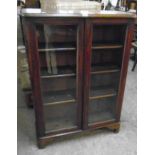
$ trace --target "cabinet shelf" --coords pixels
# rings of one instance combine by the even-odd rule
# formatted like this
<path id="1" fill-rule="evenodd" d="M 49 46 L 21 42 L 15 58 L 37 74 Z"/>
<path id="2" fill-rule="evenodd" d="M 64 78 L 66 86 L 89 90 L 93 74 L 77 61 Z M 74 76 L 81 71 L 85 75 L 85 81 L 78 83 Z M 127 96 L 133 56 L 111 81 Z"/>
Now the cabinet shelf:
<path id="1" fill-rule="evenodd" d="M 75 101 L 75 99 L 71 99 L 71 100 L 57 101 L 53 102 L 44 103 L 45 106 L 49 106 L 54 105 L 63 104 L 68 103 L 66 104 L 70 103 L 74 103 Z"/>
<path id="2" fill-rule="evenodd" d="M 96 88 L 92 88 L 90 92 L 90 96 L 89 99 L 91 100 L 95 100 L 105 98 L 112 97 L 117 95 L 117 91 L 115 89 L 108 87 L 104 88 L 106 87 L 102 88 L 104 87 L 94 87 Z"/>
<path id="3" fill-rule="evenodd" d="M 44 106 L 58 105 L 61 104 L 75 103 L 76 102 L 75 98 L 73 94 L 74 91 L 72 90 L 68 91 L 64 91 L 66 92 L 62 91 L 54 92 L 54 93 L 52 92 L 44 93 L 44 99 L 43 97 Z M 105 98 L 116 96 L 117 94 L 116 90 L 112 89 L 113 88 L 109 88 L 95 87 L 97 88 L 92 88 L 94 89 L 90 91 L 90 98 L 88 99 L 93 100 Z"/>
<path id="4" fill-rule="evenodd" d="M 66 90 L 68 91 L 62 91 L 52 92 L 44 93 L 43 96 L 44 96 L 43 99 L 44 104 L 42 105 L 46 106 L 49 106 L 62 104 L 75 103 L 76 101 L 74 95 L 73 95 L 75 91 L 71 90 Z"/>
<path id="5" fill-rule="evenodd" d="M 47 72 L 47 68 L 45 68 L 41 69 L 41 76 L 40 76 L 42 79 L 51 78 L 66 77 L 75 77 L 76 75 L 75 71 L 76 73 L 76 68 L 74 67 L 62 66 L 64 67 L 57 67 L 58 73 L 56 74 L 52 74 Z"/>
<path id="6" fill-rule="evenodd" d="M 118 49 L 123 48 L 123 45 L 121 44 L 112 44 L 108 43 L 110 44 L 105 43 L 107 44 L 98 43 L 94 43 L 92 48 L 93 50 L 104 49 Z"/>
<path id="7" fill-rule="evenodd" d="M 73 77 L 77 74 L 73 73 L 69 73 L 71 74 L 63 74 L 49 75 L 43 75 L 40 77 L 44 79 L 47 78 L 52 78 L 65 77 Z"/>
<path id="8" fill-rule="evenodd" d="M 72 43 L 61 43 L 57 44 L 59 43 L 55 44 L 49 43 L 48 46 L 48 48 L 46 48 L 45 43 L 41 43 L 38 50 L 39 52 L 43 52 L 50 51 L 48 52 L 62 51 L 72 51 L 76 50 L 76 48 L 74 44 Z"/>
<path id="9" fill-rule="evenodd" d="M 73 47 L 66 47 L 60 48 L 62 47 L 56 47 L 58 48 L 54 48 L 42 49 L 38 49 L 39 52 L 46 52 L 47 51 L 51 52 L 60 51 L 72 51 L 77 49 Z"/>
<path id="10" fill-rule="evenodd" d="M 41 45 L 38 50 L 39 52 L 43 52 L 50 51 L 48 52 L 63 51 L 72 51 L 76 50 L 76 47 L 71 45 L 72 44 L 61 44 L 53 45 L 53 47 L 50 43 L 48 48 L 45 48 L 45 45 Z M 92 48 L 93 50 L 104 49 L 118 49 L 123 48 L 123 45 L 121 44 L 114 44 L 116 43 L 112 44 L 108 43 L 104 44 L 100 43 L 94 43 L 93 47 Z"/>
<path id="11" fill-rule="evenodd" d="M 42 69 L 41 72 L 41 77 L 42 79 L 49 78 L 67 77 L 72 77 L 76 76 L 75 71 L 75 67 L 58 67 L 58 74 L 52 74 L 48 73 L 46 68 Z M 118 66 L 114 65 L 109 65 L 103 66 L 99 65 L 95 65 L 93 66 L 92 67 L 91 73 L 92 75 L 99 74 L 114 73 L 120 72 L 120 68 Z"/>
<path id="12" fill-rule="evenodd" d="M 105 65 L 107 66 L 99 65 L 95 65 L 93 66 L 92 66 L 91 70 L 91 74 L 98 74 L 111 73 L 120 72 L 120 68 L 118 66 L 114 65 Z"/>

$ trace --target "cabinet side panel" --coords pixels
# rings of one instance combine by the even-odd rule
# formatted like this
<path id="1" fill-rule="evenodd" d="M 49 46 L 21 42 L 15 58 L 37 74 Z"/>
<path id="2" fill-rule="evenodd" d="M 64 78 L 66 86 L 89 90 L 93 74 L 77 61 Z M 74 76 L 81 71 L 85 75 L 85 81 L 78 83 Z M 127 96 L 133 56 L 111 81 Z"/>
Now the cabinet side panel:
<path id="1" fill-rule="evenodd" d="M 131 43 L 133 36 L 134 25 L 135 24 L 131 23 L 129 24 L 128 25 L 126 31 L 125 41 L 123 55 L 122 66 L 120 80 L 119 84 L 119 88 L 117 100 L 116 111 L 116 117 L 117 121 L 120 121 L 121 112 L 123 101 L 125 87 L 127 74 L 128 68 L 128 64 L 130 55 Z"/>
<path id="2" fill-rule="evenodd" d="M 22 20 L 23 24 L 24 36 L 26 47 L 28 59 L 30 74 L 32 86 L 32 89 L 34 100 L 35 115 L 36 127 L 37 136 L 39 137 L 44 136 L 45 131 L 44 122 L 43 109 L 41 95 L 40 88 L 40 84 L 39 61 L 39 57 L 37 53 L 37 43 L 35 31 L 35 25 L 32 24 L 34 23 L 27 21 L 29 20 L 24 19 Z"/>

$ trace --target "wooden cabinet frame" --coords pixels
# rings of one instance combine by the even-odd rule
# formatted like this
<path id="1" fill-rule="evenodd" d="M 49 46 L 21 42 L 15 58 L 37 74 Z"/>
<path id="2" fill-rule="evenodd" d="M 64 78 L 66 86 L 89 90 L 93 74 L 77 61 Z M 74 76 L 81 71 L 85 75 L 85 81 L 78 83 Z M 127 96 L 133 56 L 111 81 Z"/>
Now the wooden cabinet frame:
<path id="1" fill-rule="evenodd" d="M 128 63 L 130 52 L 132 37 L 133 35 L 134 23 L 132 18 L 98 18 L 81 18 L 67 17 L 69 18 L 55 17 L 22 17 L 22 22 L 23 28 L 26 47 L 28 56 L 28 60 L 30 71 L 30 76 L 32 85 L 32 89 L 34 101 L 34 105 L 36 122 L 36 128 L 38 143 L 38 145 L 40 148 L 45 146 L 48 143 L 55 137 L 78 133 L 93 130 L 99 128 L 104 128 L 104 127 L 118 131 L 120 126 L 120 118 L 123 100 L 125 86 L 127 73 Z M 73 25 L 77 26 L 77 61 L 76 59 L 77 65 L 77 78 L 76 82 L 77 90 L 76 96 L 78 104 L 78 110 L 77 108 L 78 114 L 77 119 L 78 128 L 68 129 L 58 131 L 50 133 L 50 132 L 46 133 L 45 127 L 42 98 L 41 96 L 40 79 L 40 68 L 39 55 L 37 51 L 38 47 L 37 48 L 36 24 L 61 25 Z M 123 24 L 126 26 L 124 42 L 123 55 L 122 63 L 121 67 L 118 92 L 116 107 L 116 119 L 112 121 L 108 121 L 103 123 L 96 123 L 92 126 L 88 126 L 88 110 L 89 100 L 90 80 L 90 76 L 91 60 L 93 29 L 93 25 L 108 25 L 106 24 L 114 25 L 118 25 Z"/>

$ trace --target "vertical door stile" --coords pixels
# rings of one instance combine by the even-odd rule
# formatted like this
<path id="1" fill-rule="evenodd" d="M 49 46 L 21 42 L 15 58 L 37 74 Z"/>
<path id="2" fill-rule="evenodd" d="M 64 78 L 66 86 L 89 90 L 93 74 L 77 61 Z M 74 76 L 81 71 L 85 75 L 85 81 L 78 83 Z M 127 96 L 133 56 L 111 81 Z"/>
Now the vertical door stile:
<path id="1" fill-rule="evenodd" d="M 23 23 L 25 26 L 24 27 L 26 44 L 27 44 L 28 58 L 29 62 L 28 60 L 30 71 L 31 77 L 32 89 L 34 100 L 35 118 L 36 118 L 35 120 L 36 126 L 37 136 L 40 137 L 44 136 L 45 132 L 44 118 L 43 109 L 42 101 L 41 97 L 40 80 L 40 69 L 39 57 L 37 49 L 38 49 L 37 42 L 36 32 L 35 25 L 34 23 L 30 22 L 24 20 Z"/>
<path id="2" fill-rule="evenodd" d="M 128 68 L 128 63 L 130 55 L 131 44 L 133 36 L 133 33 L 134 25 L 132 22 L 130 25 L 130 22 L 127 26 L 126 30 L 125 39 L 123 54 L 122 66 L 120 78 L 118 93 L 117 99 L 116 110 L 116 120 L 119 121 L 120 121 L 121 112 L 123 101 L 124 92 L 125 88 L 126 80 Z"/>
<path id="3" fill-rule="evenodd" d="M 79 64 L 77 66 L 77 77 L 76 82 L 77 80 L 76 84 L 77 88 L 77 94 L 76 96 L 78 104 L 78 109 L 77 116 L 78 114 L 77 119 L 79 128 L 81 128 L 82 124 L 82 98 L 83 92 L 82 88 L 83 80 L 83 41 L 84 29 L 83 22 L 84 21 L 80 20 L 78 25 L 77 28 L 77 57 L 76 61 L 78 61 L 75 63 Z"/>
<path id="4" fill-rule="evenodd" d="M 91 55 L 92 39 L 92 24 L 90 20 L 88 19 L 86 20 L 85 21 L 85 37 L 84 44 L 85 42 L 84 47 L 85 47 L 84 56 L 84 100 L 83 111 L 84 109 L 83 114 L 83 128 L 86 129 L 88 128 L 88 110 L 89 98 L 90 82 L 90 77 L 91 61 Z"/>

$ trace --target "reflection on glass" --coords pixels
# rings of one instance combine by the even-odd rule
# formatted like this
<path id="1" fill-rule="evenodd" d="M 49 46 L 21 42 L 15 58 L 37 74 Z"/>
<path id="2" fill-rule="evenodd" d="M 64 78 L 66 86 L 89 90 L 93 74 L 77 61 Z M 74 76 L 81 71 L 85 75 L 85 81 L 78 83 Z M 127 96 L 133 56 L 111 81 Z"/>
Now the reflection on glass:
<path id="1" fill-rule="evenodd" d="M 77 113 L 76 108 L 77 110 L 76 91 L 76 57 L 77 53 L 76 48 L 76 35 L 77 31 L 75 26 L 57 26 L 59 25 L 53 26 L 48 25 L 37 25 L 38 47 L 39 56 L 40 60 L 40 71 L 41 85 L 42 97 L 44 109 L 45 123 L 46 131 L 53 131 L 58 129 L 62 130 L 65 128 L 72 128 L 77 126 L 77 119 L 76 117 Z"/>
<path id="2" fill-rule="evenodd" d="M 74 104 L 69 103 L 65 104 L 61 104 L 53 106 L 45 106 L 44 109 L 45 117 L 44 115 L 45 119 L 46 123 L 45 122 L 45 127 L 47 131 L 53 130 L 53 131 L 66 129 L 71 128 L 73 128 L 77 126 L 77 122 L 75 118 L 76 118 L 76 111 L 77 107 L 75 106 L 78 104 Z"/>
<path id="3" fill-rule="evenodd" d="M 114 120 L 115 118 L 115 97 L 107 97 L 105 98 L 95 99 L 90 101 L 89 114 L 89 119 L 88 121 L 90 125 L 94 123 L 107 122 L 105 121 Z"/>

